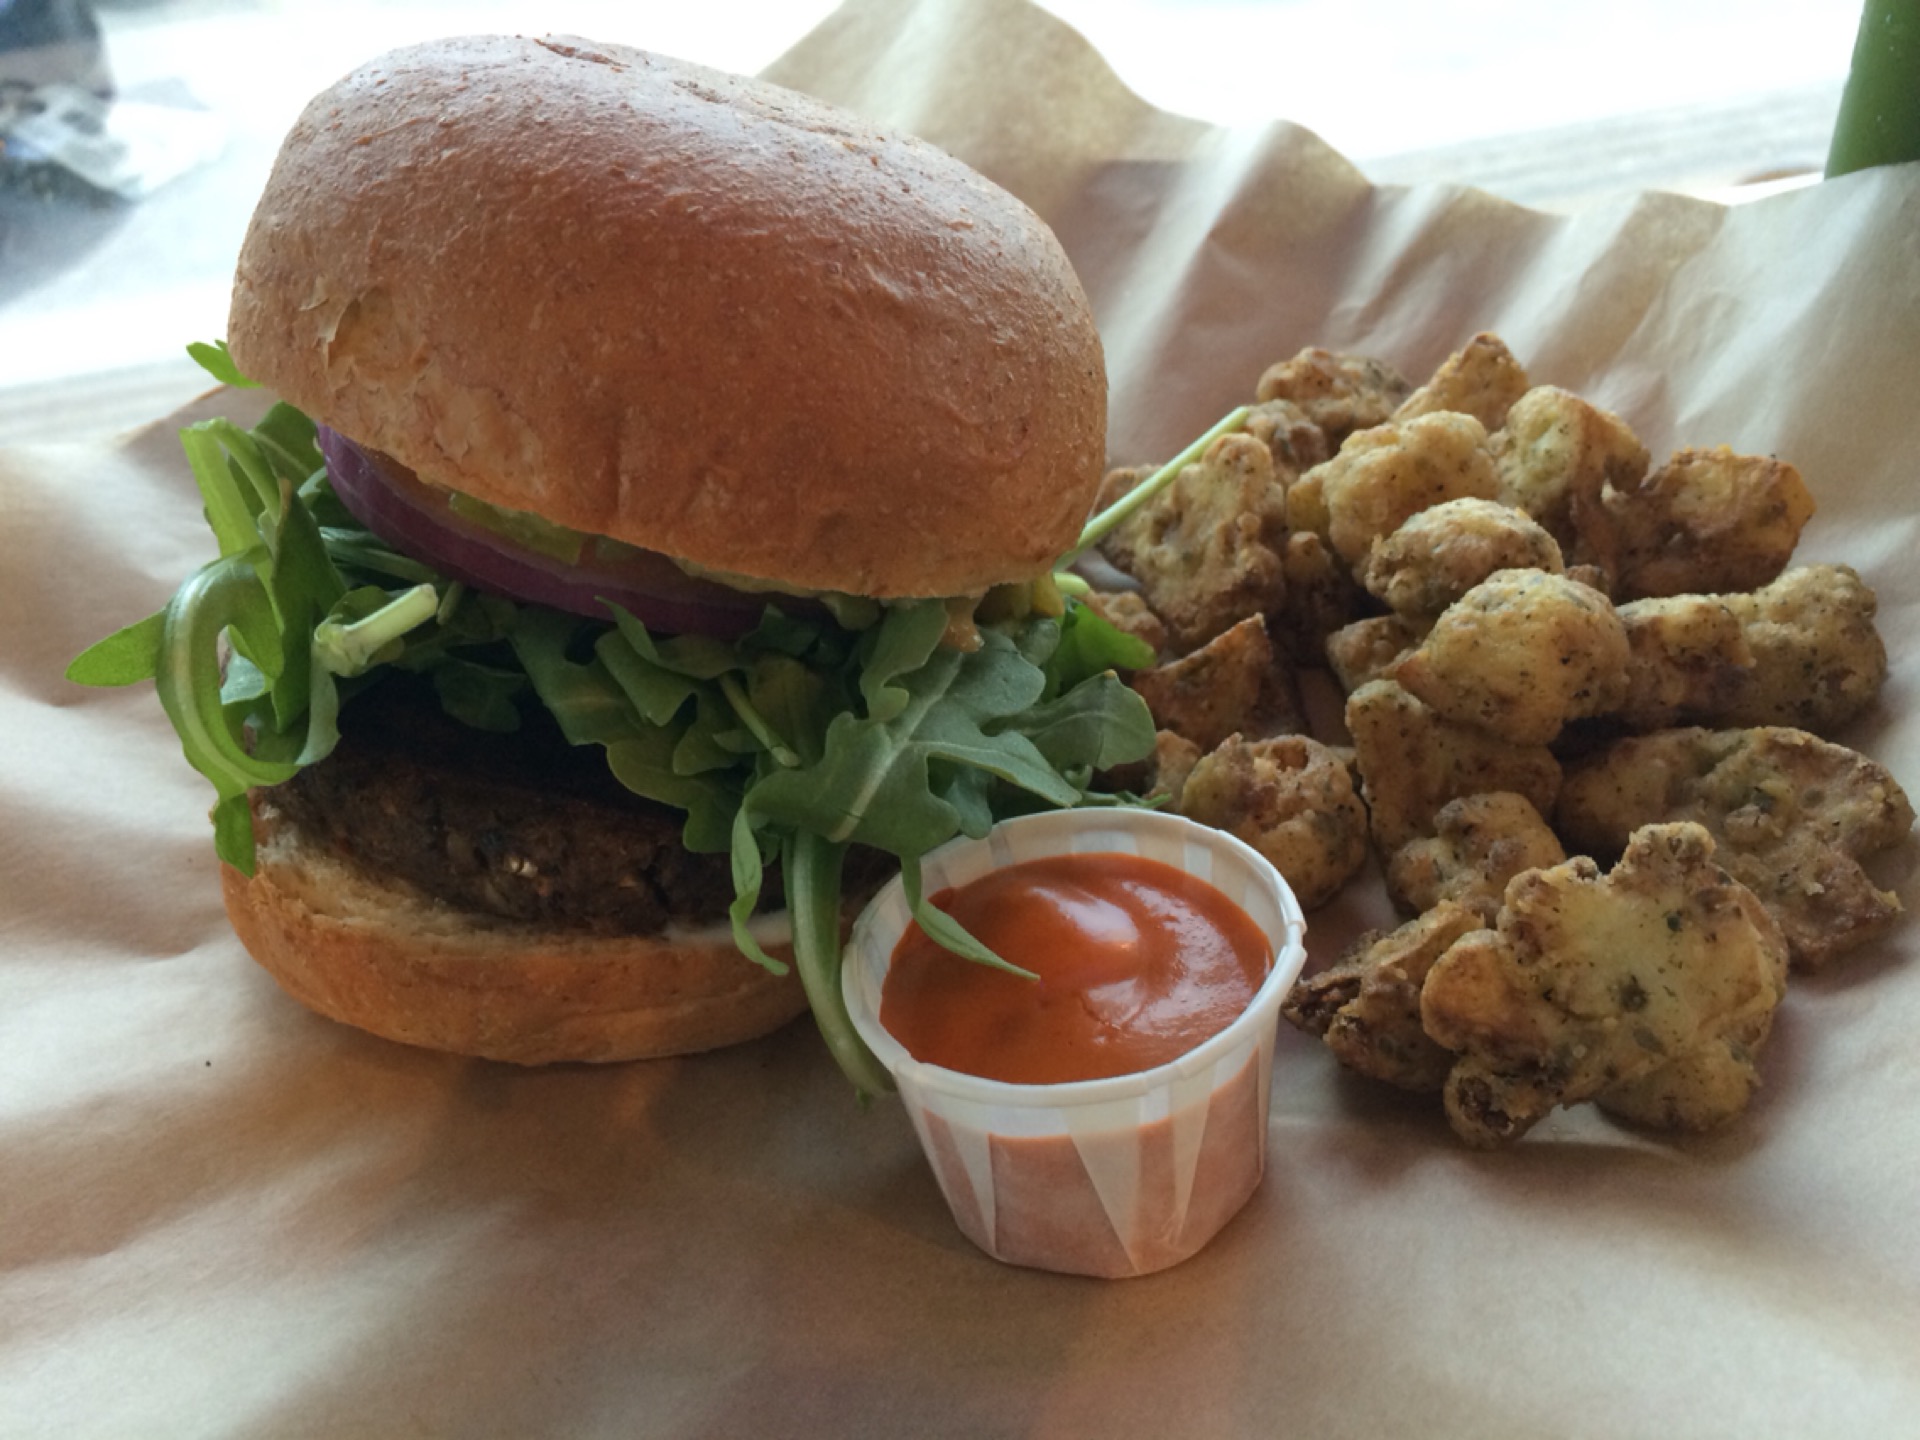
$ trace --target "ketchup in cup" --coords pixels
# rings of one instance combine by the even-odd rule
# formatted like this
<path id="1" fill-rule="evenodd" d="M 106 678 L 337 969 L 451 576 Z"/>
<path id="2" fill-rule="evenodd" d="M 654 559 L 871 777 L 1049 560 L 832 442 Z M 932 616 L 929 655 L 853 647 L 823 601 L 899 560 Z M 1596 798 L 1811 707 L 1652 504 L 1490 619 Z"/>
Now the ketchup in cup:
<path id="1" fill-rule="evenodd" d="M 1280 1002 L 1304 963 L 1304 920 L 1286 883 L 1265 859 L 1231 836 L 1161 812 L 1102 810 L 1036 815 L 1006 822 L 981 841 L 957 840 L 922 861 L 925 893 L 1004 959 L 1033 973 L 1031 980 L 955 956 L 919 931 L 897 879 L 877 896 L 855 925 L 842 982 L 854 1024 L 893 1076 L 958 1226 L 982 1250 L 1008 1263 L 1109 1278 L 1150 1273 L 1194 1255 L 1249 1201 L 1264 1171 L 1271 1064 Z"/>
<path id="2" fill-rule="evenodd" d="M 931 899 L 1003 959 L 1034 973 L 1033 980 L 981 964 L 964 964 L 913 924 L 896 947 L 882 991 L 881 1022 L 916 1059 L 986 1078 L 1024 1084 L 1051 1084 L 1141 1072 L 1173 1060 L 1231 1023 L 1248 1006 L 1270 968 L 1274 948 L 1252 918 L 1211 885 L 1170 864 L 1123 852 L 1045 857 L 1005 867 Z"/>

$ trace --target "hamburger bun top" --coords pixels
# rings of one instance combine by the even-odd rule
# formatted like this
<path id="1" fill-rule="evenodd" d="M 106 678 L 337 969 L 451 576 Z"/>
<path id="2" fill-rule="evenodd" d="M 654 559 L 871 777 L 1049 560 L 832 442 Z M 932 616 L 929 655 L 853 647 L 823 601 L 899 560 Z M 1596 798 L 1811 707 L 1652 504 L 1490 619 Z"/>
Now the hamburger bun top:
<path id="1" fill-rule="evenodd" d="M 1077 539 L 1104 467 L 1106 374 L 1084 292 L 1053 234 L 1024 205 L 945 153 L 783 88 L 624 48 L 572 39 L 468 37 L 400 49 L 359 69 L 314 99 L 286 140 L 241 248 L 228 339 L 239 368 L 311 415 L 444 487 L 715 569 L 796 587 L 884 597 L 960 595 L 1038 574 Z"/>

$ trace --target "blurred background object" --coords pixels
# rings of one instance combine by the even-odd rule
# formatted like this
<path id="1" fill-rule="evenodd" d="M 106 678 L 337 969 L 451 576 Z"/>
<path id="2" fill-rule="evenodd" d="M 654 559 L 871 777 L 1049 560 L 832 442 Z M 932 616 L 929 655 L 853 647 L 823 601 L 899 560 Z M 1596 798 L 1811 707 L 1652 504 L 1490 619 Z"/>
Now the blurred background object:
<path id="1" fill-rule="evenodd" d="M 1834 128 L 1825 173 L 1830 177 L 1873 166 L 1920 159 L 1920 0 L 1866 0 L 1855 42 L 1850 72 Z"/>

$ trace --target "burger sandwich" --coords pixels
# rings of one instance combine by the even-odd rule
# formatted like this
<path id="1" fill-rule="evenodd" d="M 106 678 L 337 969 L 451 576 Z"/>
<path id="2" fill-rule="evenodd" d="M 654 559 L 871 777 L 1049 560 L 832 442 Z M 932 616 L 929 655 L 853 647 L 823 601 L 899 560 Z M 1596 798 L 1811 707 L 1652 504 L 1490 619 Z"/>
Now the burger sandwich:
<path id="1" fill-rule="evenodd" d="M 918 857 L 1015 810 L 1101 801 L 1096 775 L 1151 748 L 1146 709 L 1112 672 L 1139 648 L 1062 593 L 1052 571 L 1080 536 L 1104 467 L 1106 376 L 1087 302 L 1055 237 L 1025 206 L 942 152 L 781 88 L 620 47 L 567 39 L 473 37 L 397 50 L 349 75 L 312 102 L 285 142 L 241 248 L 226 344 L 193 348 L 218 378 L 278 397 L 256 427 L 209 420 L 182 434 L 220 550 L 161 610 L 92 647 L 68 673 L 86 684 L 154 682 L 189 760 L 217 789 L 213 819 L 226 905 L 245 947 L 292 995 L 326 1015 L 403 1042 L 522 1063 L 640 1058 L 711 1048 L 761 1035 L 811 1007 L 834 1056 L 863 1090 L 887 1083 L 846 1022 L 837 984 L 842 928 L 862 890 L 899 866 L 924 921 L 960 952 L 991 959 L 919 896 Z"/>

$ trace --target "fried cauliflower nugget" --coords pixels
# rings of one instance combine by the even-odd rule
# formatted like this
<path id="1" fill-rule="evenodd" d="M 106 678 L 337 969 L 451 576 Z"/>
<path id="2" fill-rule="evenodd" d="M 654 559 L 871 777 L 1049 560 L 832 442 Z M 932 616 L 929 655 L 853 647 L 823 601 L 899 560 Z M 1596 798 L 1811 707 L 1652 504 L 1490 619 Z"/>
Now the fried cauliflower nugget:
<path id="1" fill-rule="evenodd" d="M 1672 596 L 1628 602 L 1618 608 L 1633 654 L 1629 688 L 1618 717 L 1628 728 L 1643 732 L 1687 723 L 1742 727 L 1784 725 L 1824 734 L 1843 726 L 1873 705 L 1887 674 L 1887 652 L 1873 620 L 1878 605 L 1873 591 L 1847 566 L 1817 565 L 1791 568 L 1770 584 L 1750 594 Z"/>
<path id="2" fill-rule="evenodd" d="M 1324 461 L 1297 478 L 1286 488 L 1286 519 L 1290 535 L 1310 534 L 1325 541 L 1330 531 L 1331 519 L 1327 509 L 1324 480 Z"/>
<path id="3" fill-rule="evenodd" d="M 1618 562 L 1619 542 L 1601 500 L 1608 490 L 1635 487 L 1647 473 L 1650 455 L 1633 431 L 1618 417 L 1558 387 L 1540 385 L 1518 398 L 1490 442 L 1500 483 L 1499 498 L 1526 511 L 1556 537 L 1568 562 L 1611 570 Z"/>
<path id="4" fill-rule="evenodd" d="M 1617 533 L 1618 555 L 1611 567 L 1614 594 L 1625 600 L 1682 594 L 1750 591 L 1775 579 L 1787 565 L 1816 504 L 1795 467 L 1769 457 L 1741 456 L 1724 445 L 1710 449 L 1684 448 L 1634 486 L 1611 489 L 1602 499 L 1609 520 Z"/>
<path id="5" fill-rule="evenodd" d="M 1878 695 L 1889 668 L 1884 643 L 1875 625 L 1877 596 L 1852 568 L 1838 565 L 1812 565 L 1790 569 L 1755 593 L 1720 597 L 1740 620 L 1754 662 L 1746 684 L 1724 709 L 1703 717 L 1728 726 L 1788 725 L 1827 734 L 1868 710 Z"/>
<path id="6" fill-rule="evenodd" d="M 1256 404 L 1263 406 L 1279 400 L 1291 402 L 1325 435 L 1330 454 L 1337 451 L 1350 433 L 1385 423 L 1411 391 L 1411 385 L 1392 365 L 1377 359 L 1311 347 L 1268 367 L 1257 383 Z"/>
<path id="7" fill-rule="evenodd" d="M 1898 897 L 1875 886 L 1860 862 L 1906 838 L 1915 815 L 1906 793 L 1882 766 L 1851 750 L 1790 727 L 1712 730 L 1690 726 L 1622 740 L 1571 768 L 1555 810 L 1555 826 L 1570 848 L 1602 856 L 1616 852 L 1635 828 L 1655 820 L 1687 820 L 1704 826 L 1720 843 L 1720 863 L 1758 895 L 1786 934 L 1795 966 L 1815 970 L 1880 933 L 1902 912 Z"/>
<path id="8" fill-rule="evenodd" d="M 1495 929 L 1478 930 L 1455 942 L 1430 969 L 1420 995 L 1425 1033 L 1458 1055 L 1444 1086 L 1445 1107 L 1454 1132 L 1473 1147 L 1493 1148 L 1516 1140 L 1554 1108 L 1616 1094 L 1638 1119 L 1658 1120 L 1658 1107 L 1637 1103 L 1657 1072 L 1679 1061 L 1695 1068 L 1690 1093 L 1746 1097 L 1750 1075 L 1718 1088 L 1698 1074 L 1734 1063 L 1723 1038 L 1751 1035 L 1784 994 L 1787 946 L 1777 926 L 1753 893 L 1714 862 L 1714 842 L 1703 826 L 1683 823 L 1646 826 L 1633 834 L 1619 863 L 1605 876 L 1586 856 L 1512 880 Z"/>
<path id="9" fill-rule="evenodd" d="M 1335 550 L 1350 567 L 1363 564 L 1375 540 L 1390 534 L 1414 514 L 1445 501 L 1465 497 L 1494 498 L 1498 487 L 1484 427 L 1469 415 L 1436 412 L 1354 433 L 1333 459 L 1303 476 L 1300 485 L 1317 485 L 1327 516 L 1326 535 Z"/>
<path id="10" fill-rule="evenodd" d="M 1723 596 L 1687 595 L 1628 602 L 1616 608 L 1628 639 L 1630 655 L 1626 693 L 1616 714 L 1630 730 L 1649 731 L 1724 715 L 1751 684 L 1754 658 L 1741 617 Z"/>
<path id="11" fill-rule="evenodd" d="M 1384 677 L 1397 661 L 1417 648 L 1430 626 L 1398 615 L 1389 614 L 1355 621 L 1338 629 L 1327 637 L 1324 646 L 1326 660 L 1343 691 L 1348 695 L 1370 681 Z"/>
<path id="12" fill-rule="evenodd" d="M 1595 1097 L 1595 1103 L 1609 1114 L 1656 1130 L 1701 1132 L 1718 1127 L 1743 1112 L 1759 1084 L 1758 1055 L 1771 1031 L 1774 1010 L 1756 1007 L 1756 1013 L 1707 1045 L 1676 1058 L 1650 1072 L 1606 1089 Z"/>
<path id="13" fill-rule="evenodd" d="M 1203 754 L 1201 748 L 1186 738 L 1168 730 L 1156 731 L 1154 752 L 1149 760 L 1150 772 L 1139 793 L 1152 797 L 1164 797 L 1168 804 L 1176 807 L 1187 778 Z"/>
<path id="14" fill-rule="evenodd" d="M 1460 797 L 1445 804 L 1433 817 L 1433 835 L 1411 841 L 1390 856 L 1386 869 L 1387 887 L 1395 901 L 1411 911 L 1424 912 L 1444 903 L 1461 905 L 1479 915 L 1485 924 L 1493 923 L 1509 880 L 1525 871 L 1558 865 L 1568 858 L 1558 838 L 1527 797 L 1505 791 Z"/>
<path id="15" fill-rule="evenodd" d="M 1442 717 L 1392 680 L 1376 680 L 1361 687 L 1348 697 L 1345 714 L 1375 842 L 1383 855 L 1391 855 L 1412 840 L 1433 833 L 1435 814 L 1452 799 L 1485 792 L 1510 791 L 1524 796 L 1543 816 L 1552 813 L 1561 782 L 1561 767 L 1547 746 L 1518 745 Z"/>
<path id="16" fill-rule="evenodd" d="M 1511 406 L 1530 388 L 1525 369 L 1498 336 L 1483 331 L 1445 361 L 1427 383 L 1411 394 L 1393 415 L 1396 421 L 1439 412 L 1462 413 L 1474 417 L 1490 432 L 1502 427 Z"/>
<path id="17" fill-rule="evenodd" d="M 1366 612 L 1369 602 L 1343 561 L 1334 553 L 1322 535 L 1305 531 L 1289 533 L 1283 557 L 1287 600 L 1275 619 L 1274 638 L 1302 665 L 1320 662 L 1328 636 Z"/>
<path id="18" fill-rule="evenodd" d="M 1276 398 L 1250 407 L 1244 426 L 1245 432 L 1267 445 L 1275 464 L 1276 472 L 1288 481 L 1330 458 L 1337 447 L 1303 407 L 1292 400 Z"/>
<path id="19" fill-rule="evenodd" d="M 1367 860 L 1367 815 L 1341 756 L 1329 747 L 1302 735 L 1250 741 L 1235 737 L 1200 758 L 1187 776 L 1174 808 L 1188 818 L 1235 835 L 1268 858 L 1290 884 L 1303 910 L 1312 910 L 1332 899 Z"/>
<path id="20" fill-rule="evenodd" d="M 1440 503 L 1412 515 L 1392 533 L 1374 542 L 1357 576 L 1366 590 L 1397 614 L 1431 620 L 1498 570 L 1535 569 L 1557 574 L 1564 572 L 1563 553 L 1551 534 L 1524 511 L 1498 501 L 1469 497 Z"/>
<path id="21" fill-rule="evenodd" d="M 1457 940 L 1485 923 L 1471 909 L 1444 901 L 1426 913 L 1390 931 L 1364 934 L 1331 966 L 1296 982 L 1283 1002 L 1282 1013 L 1299 1029 L 1320 1037 L 1344 1067 L 1412 1092 L 1433 1093 L 1440 1091 L 1457 1057 L 1426 1035 L 1421 1018 L 1420 991 L 1433 964 Z"/>
<path id="22" fill-rule="evenodd" d="M 1268 734 L 1300 729 L 1299 708 L 1288 691 L 1288 678 L 1275 656 L 1262 616 L 1251 616 L 1184 657 L 1134 674 L 1129 683 L 1143 697 L 1158 728 L 1178 733 L 1207 751 L 1236 734 Z"/>
<path id="23" fill-rule="evenodd" d="M 1536 570 L 1505 570 L 1474 587 L 1436 620 L 1420 646 L 1392 666 L 1392 678 L 1443 716 L 1522 745 L 1551 743 L 1569 720 L 1610 713 L 1626 695 L 1629 648 L 1624 626 L 1606 596 L 1567 577 Z"/>
<path id="24" fill-rule="evenodd" d="M 1199 461 L 1183 468 L 1175 480 L 1104 538 L 1100 551 L 1116 566 L 1139 582 L 1145 601 L 1166 624 L 1175 653 L 1186 653 L 1204 644 L 1245 617 L 1278 609 L 1285 595 L 1285 578 L 1281 555 L 1285 542 L 1284 496 L 1266 446 L 1243 433 L 1230 433 L 1213 442 Z"/>

